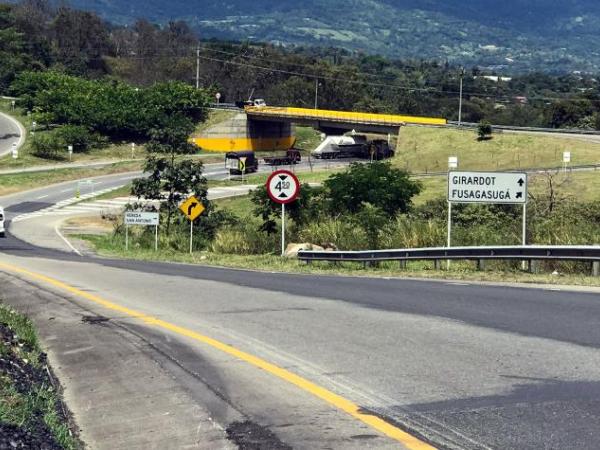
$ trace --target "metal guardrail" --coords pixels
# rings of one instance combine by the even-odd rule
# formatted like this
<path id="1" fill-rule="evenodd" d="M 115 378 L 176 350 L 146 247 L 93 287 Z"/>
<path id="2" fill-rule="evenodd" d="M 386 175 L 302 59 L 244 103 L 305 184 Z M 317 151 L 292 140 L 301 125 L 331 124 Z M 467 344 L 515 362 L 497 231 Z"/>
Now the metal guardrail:
<path id="1" fill-rule="evenodd" d="M 594 130 L 572 129 L 551 128 L 531 127 L 524 127 L 505 125 L 492 125 L 492 130 L 520 131 L 563 134 L 600 136 L 600 131 Z M 462 122 L 460 124 L 456 121 L 448 121 L 447 125 L 453 127 L 477 128 L 480 123 Z"/>
<path id="2" fill-rule="evenodd" d="M 542 260 L 571 261 L 580 261 L 592 263 L 592 272 L 594 276 L 600 276 L 600 245 L 594 246 L 492 246 L 470 247 L 448 247 L 409 249 L 379 250 L 365 251 L 298 251 L 298 259 L 309 263 L 313 261 L 346 262 L 357 262 L 365 264 L 387 261 L 398 261 L 402 263 L 418 260 L 431 260 L 439 262 L 446 260 L 471 260 L 478 261 L 481 268 L 484 260 L 526 260 L 530 262 L 530 270 L 535 271 L 536 262 Z"/>

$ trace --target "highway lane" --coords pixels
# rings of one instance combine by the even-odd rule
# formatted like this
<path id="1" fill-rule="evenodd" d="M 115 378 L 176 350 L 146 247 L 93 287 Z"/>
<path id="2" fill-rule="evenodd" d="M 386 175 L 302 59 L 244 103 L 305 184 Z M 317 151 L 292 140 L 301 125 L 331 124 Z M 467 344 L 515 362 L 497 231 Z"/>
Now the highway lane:
<path id="1" fill-rule="evenodd" d="M 0 157 L 10 153 L 15 142 L 19 148 L 24 141 L 25 135 L 25 131 L 18 121 L 3 113 L 0 113 Z"/>
<path id="2" fill-rule="evenodd" d="M 306 276 L 229 270 L 173 264 L 79 258 L 48 251 L 24 250 L 18 247 L 0 249 L 0 260 L 25 267 L 83 287 L 117 303 L 221 340 L 292 370 L 425 437 L 445 448 L 596 448 L 600 435 L 600 326 L 600 296 L 592 293 L 468 285 L 442 282 Z M 263 396 L 272 402 L 267 386 L 237 386 L 234 374 L 208 349 L 176 336 L 150 336 L 163 351 L 179 354 L 174 341 L 201 357 L 214 373 L 228 372 L 226 392 L 241 401 L 238 405 L 248 416 L 262 415 L 261 405 L 246 400 Z M 280 436 L 302 448 L 303 437 L 296 428 Z M 185 360 L 191 370 L 199 369 L 189 355 Z M 246 381 L 255 375 L 245 372 L 238 375 Z M 135 330 L 153 334 L 140 323 Z M 268 417 L 275 423 L 283 418 Z M 111 314 L 100 308 L 98 314 Z"/>

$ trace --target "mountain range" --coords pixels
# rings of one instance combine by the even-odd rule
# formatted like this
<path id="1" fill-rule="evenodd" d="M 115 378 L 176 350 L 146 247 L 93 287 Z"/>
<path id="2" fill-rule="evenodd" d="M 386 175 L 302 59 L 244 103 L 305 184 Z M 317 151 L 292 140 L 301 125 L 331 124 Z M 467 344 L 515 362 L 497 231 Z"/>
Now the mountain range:
<path id="1" fill-rule="evenodd" d="M 540 70 L 551 72 L 600 71 L 600 55 L 596 43 L 600 34 L 600 2 L 595 0 L 374 0 L 236 0 L 72 0 L 72 6 L 93 10 L 112 23 L 127 24 L 141 18 L 160 23 L 181 19 L 186 21 L 204 38 L 268 42 L 287 46 L 300 45 L 341 47 L 349 50 L 398 58 L 424 58 L 468 65 L 477 65 L 501 72 L 517 72 Z"/>

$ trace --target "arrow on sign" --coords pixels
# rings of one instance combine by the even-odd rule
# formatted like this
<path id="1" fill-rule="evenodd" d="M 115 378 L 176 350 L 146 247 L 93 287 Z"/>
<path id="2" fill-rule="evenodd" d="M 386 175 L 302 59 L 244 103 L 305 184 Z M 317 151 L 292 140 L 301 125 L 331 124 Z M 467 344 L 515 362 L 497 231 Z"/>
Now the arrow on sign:
<path id="1" fill-rule="evenodd" d="M 193 202 L 195 203 L 191 203 L 188 207 L 188 216 L 191 216 L 192 212 L 198 204 L 199 203 Z"/>
<path id="2" fill-rule="evenodd" d="M 518 199 L 523 198 L 523 193 L 521 192 L 517 192 L 516 197 Z"/>
<path id="3" fill-rule="evenodd" d="M 524 183 L 524 181 L 521 177 L 521 180 L 520 178 L 518 182 L 519 186 L 520 186 L 522 187 Z"/>

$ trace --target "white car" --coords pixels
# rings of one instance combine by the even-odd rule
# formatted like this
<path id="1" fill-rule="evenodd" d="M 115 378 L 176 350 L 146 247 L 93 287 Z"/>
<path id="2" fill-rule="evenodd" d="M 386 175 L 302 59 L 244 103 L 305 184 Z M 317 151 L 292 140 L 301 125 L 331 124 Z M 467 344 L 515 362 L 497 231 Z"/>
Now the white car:
<path id="1" fill-rule="evenodd" d="M 4 218 L 4 211 L 2 207 L 0 207 L 0 237 L 5 237 Z"/>

